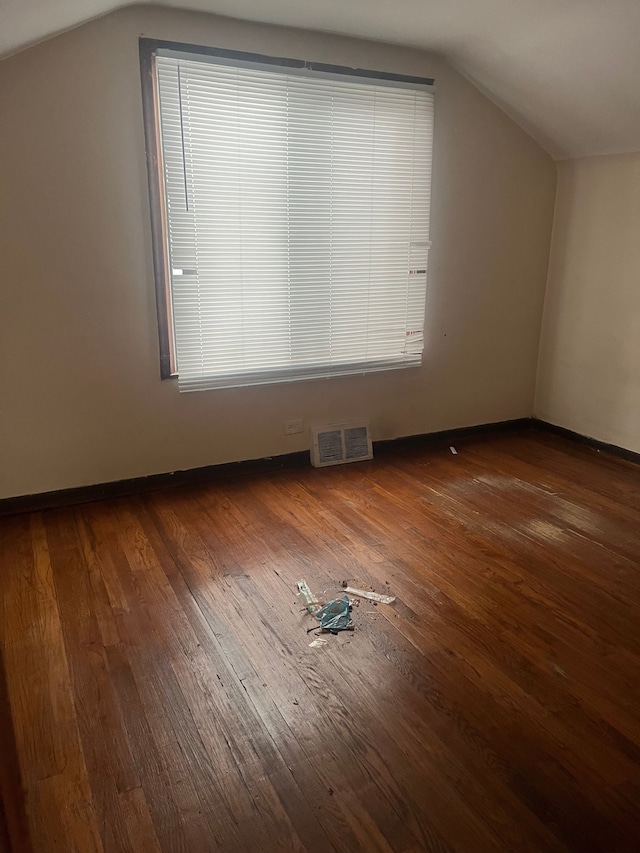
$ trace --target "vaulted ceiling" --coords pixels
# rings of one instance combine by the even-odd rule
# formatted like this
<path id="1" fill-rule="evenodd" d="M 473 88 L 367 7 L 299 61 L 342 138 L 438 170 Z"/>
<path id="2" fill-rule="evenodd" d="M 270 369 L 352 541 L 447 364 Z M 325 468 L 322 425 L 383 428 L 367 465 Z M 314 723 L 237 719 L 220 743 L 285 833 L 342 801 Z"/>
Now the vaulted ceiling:
<path id="1" fill-rule="evenodd" d="M 167 0 L 163 5 L 367 38 L 437 51 L 515 119 L 556 158 L 640 151 L 640 0 L 267 0 Z M 0 0 L 0 56 L 6 55 L 124 5 L 116 0 Z"/>

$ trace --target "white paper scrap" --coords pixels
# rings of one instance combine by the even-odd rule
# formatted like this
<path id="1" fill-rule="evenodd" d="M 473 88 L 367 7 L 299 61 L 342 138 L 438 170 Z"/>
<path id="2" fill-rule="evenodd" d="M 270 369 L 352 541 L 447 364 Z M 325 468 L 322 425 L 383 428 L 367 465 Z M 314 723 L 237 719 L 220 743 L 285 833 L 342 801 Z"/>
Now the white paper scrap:
<path id="1" fill-rule="evenodd" d="M 395 596 L 384 595 L 374 592 L 366 591 L 350 587 L 346 587 L 345 592 L 362 598 L 379 602 L 385 604 L 392 604 L 395 600 Z"/>

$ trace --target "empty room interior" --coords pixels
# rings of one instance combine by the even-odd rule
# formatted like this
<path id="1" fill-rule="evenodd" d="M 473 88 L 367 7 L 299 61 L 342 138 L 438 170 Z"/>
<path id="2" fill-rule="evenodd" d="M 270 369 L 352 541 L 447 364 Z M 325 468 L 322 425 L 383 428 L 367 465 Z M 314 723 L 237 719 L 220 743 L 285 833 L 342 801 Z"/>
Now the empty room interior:
<path id="1" fill-rule="evenodd" d="M 634 0 L 398 0 L 393 4 L 369 0 L 165 0 L 157 5 L 117 0 L 7 0 L 0 8 L 0 845 L 1 853 L 639 853 L 640 843 L 640 4 Z"/>

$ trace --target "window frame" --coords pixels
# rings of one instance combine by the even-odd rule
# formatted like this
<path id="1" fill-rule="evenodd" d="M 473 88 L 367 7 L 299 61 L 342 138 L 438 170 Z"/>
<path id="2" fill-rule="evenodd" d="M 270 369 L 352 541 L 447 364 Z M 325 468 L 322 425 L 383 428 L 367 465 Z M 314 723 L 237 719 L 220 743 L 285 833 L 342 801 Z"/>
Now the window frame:
<path id="1" fill-rule="evenodd" d="M 160 124 L 160 109 L 155 60 L 159 49 L 195 55 L 212 56 L 242 62 L 254 62 L 288 68 L 297 68 L 358 77 L 434 87 L 434 79 L 286 58 L 150 38 L 139 38 L 139 47 L 143 116 L 150 211 L 153 262 L 160 358 L 160 378 L 165 379 L 178 379 L 171 284 L 169 268 L 169 243 Z"/>

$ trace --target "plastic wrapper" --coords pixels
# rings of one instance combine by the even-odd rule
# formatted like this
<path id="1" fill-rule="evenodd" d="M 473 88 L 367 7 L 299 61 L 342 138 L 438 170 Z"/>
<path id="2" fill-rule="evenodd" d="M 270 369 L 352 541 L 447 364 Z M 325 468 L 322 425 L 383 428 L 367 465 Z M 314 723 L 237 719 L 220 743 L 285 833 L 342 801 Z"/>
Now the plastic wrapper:
<path id="1" fill-rule="evenodd" d="M 319 609 L 315 614 L 316 618 L 320 620 L 320 626 L 323 631 L 329 631 L 333 633 L 345 630 L 353 630 L 353 622 L 351 616 L 351 608 L 349 599 L 346 595 L 340 598 L 332 600 Z"/>

